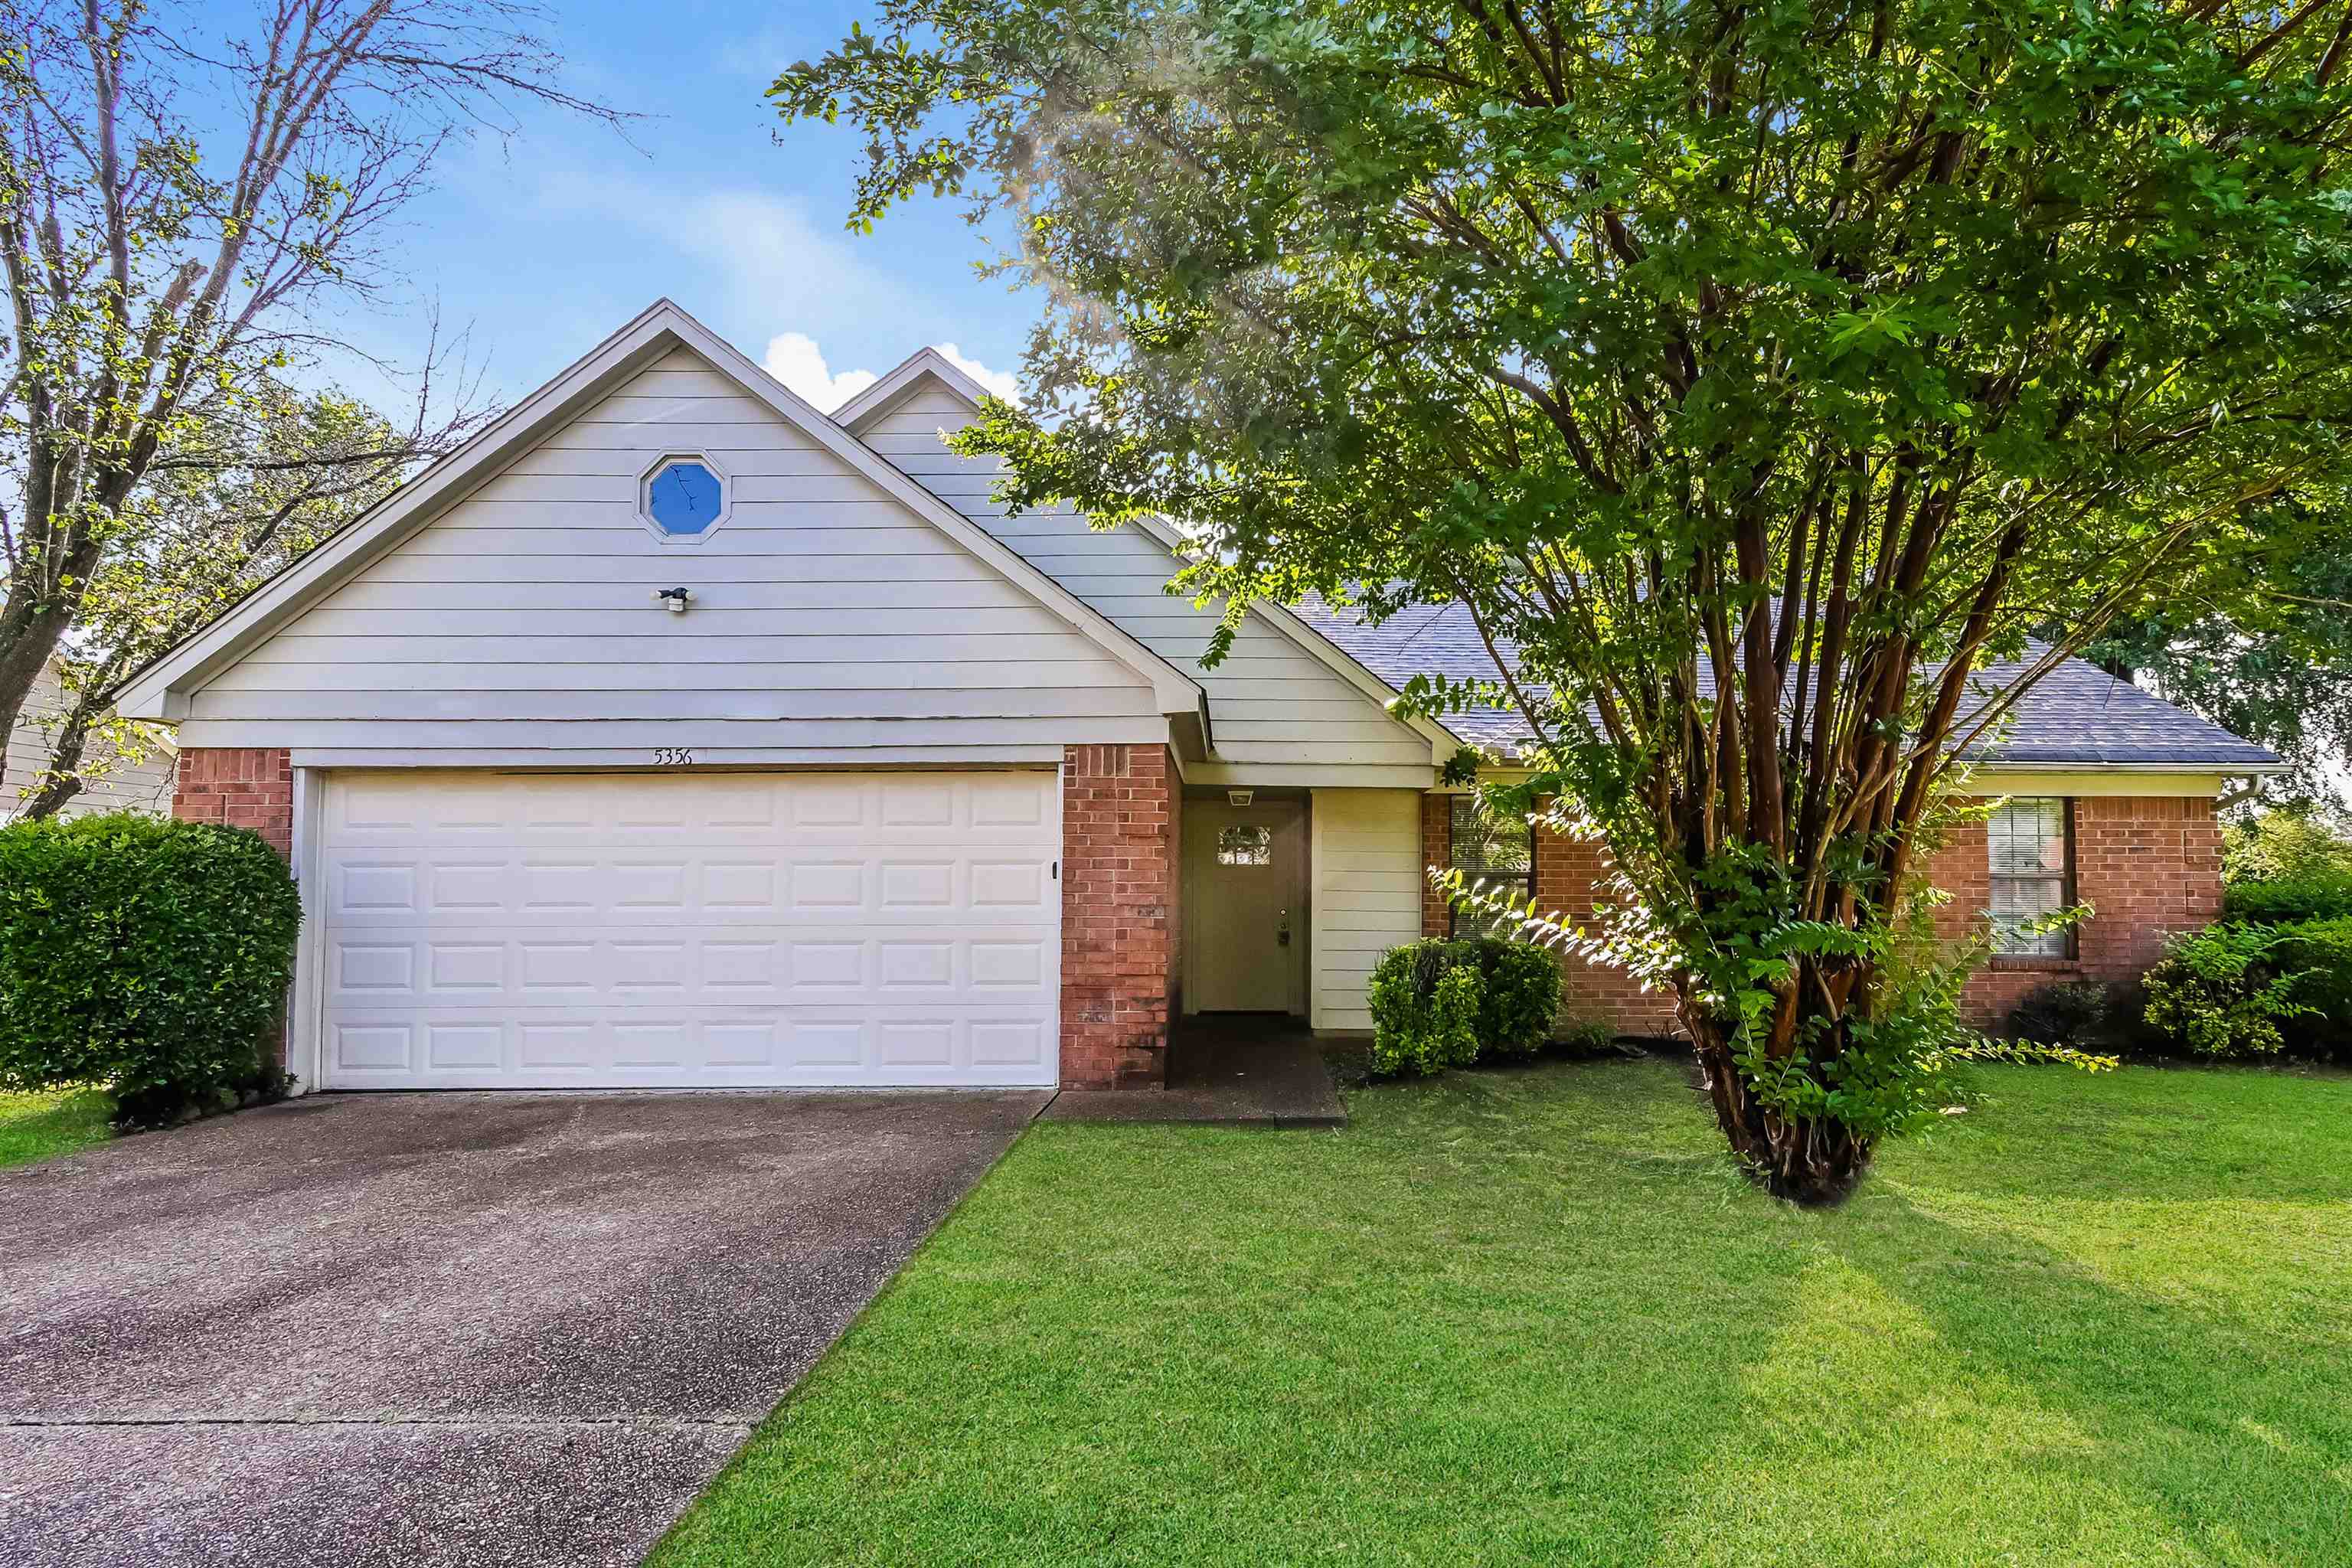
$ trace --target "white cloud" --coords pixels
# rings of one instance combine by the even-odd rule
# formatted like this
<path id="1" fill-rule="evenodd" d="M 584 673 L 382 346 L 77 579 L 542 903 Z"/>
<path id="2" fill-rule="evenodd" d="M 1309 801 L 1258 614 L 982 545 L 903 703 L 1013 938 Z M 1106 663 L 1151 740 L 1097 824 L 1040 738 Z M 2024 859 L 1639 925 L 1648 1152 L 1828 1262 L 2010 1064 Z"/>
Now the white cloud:
<path id="1" fill-rule="evenodd" d="M 790 331 L 770 338 L 761 363 L 770 374 L 828 415 L 876 383 L 878 375 L 864 368 L 833 373 L 818 342 L 806 333 Z M 953 342 L 933 345 L 941 355 L 995 395 L 1016 403 L 1020 401 L 1020 384 L 1012 373 L 997 371 L 963 353 Z"/>
<path id="2" fill-rule="evenodd" d="M 837 375 L 832 374 L 816 341 L 803 333 L 790 331 L 769 339 L 761 363 L 768 373 L 821 411 L 830 413 L 877 381 L 877 374 L 862 369 L 844 371 Z"/>
<path id="3" fill-rule="evenodd" d="M 999 397 L 1016 404 L 1022 400 L 1018 379 L 1011 373 L 992 370 L 982 363 L 962 353 L 954 342 L 943 342 L 934 346 L 941 355 Z"/>

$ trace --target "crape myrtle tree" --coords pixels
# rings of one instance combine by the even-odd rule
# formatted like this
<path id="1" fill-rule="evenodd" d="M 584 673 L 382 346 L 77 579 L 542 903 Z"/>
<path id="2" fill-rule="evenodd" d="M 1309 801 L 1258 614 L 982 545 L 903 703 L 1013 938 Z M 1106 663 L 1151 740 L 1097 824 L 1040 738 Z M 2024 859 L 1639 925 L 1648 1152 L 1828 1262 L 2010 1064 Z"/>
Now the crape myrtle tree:
<path id="1" fill-rule="evenodd" d="M 390 236 L 450 144 L 480 131 L 511 134 L 523 109 L 552 106 L 611 123 L 623 117 L 561 85 L 562 58 L 540 31 L 551 17 L 520 0 L 266 0 L 227 8 L 147 0 L 0 0 L 0 748 L 4 750 L 45 667 L 64 654 L 71 704 L 79 710 L 114 647 L 91 647 L 91 618 L 122 620 L 129 574 L 157 593 L 139 621 L 145 633 L 192 630 L 188 611 L 223 607 L 220 585 L 252 543 L 233 527 L 216 542 L 218 560 L 179 558 L 191 597 L 171 599 L 160 539 L 207 518 L 251 520 L 252 486 L 352 496 L 457 445 L 488 412 L 452 389 L 442 344 L 404 374 L 418 393 L 418 416 L 397 426 L 331 395 L 296 407 L 349 351 L 330 322 L 334 310 L 384 302 Z M 29 807 L 51 810 L 79 773 L 70 713 Z M 260 541 L 257 565 L 268 565 L 302 534 L 291 513 Z M 282 439 L 308 434 L 316 444 L 289 450 Z"/>
<path id="2" fill-rule="evenodd" d="M 1497 682 L 1412 681 L 1406 700 L 1438 715 L 1471 702 L 1515 707 L 1531 733 L 1528 784 L 1491 796 L 1606 846 L 1622 911 L 1529 921 L 1673 991 L 1731 1147 L 1775 1194 L 1813 1203 L 1849 1192 L 1880 1139 L 1933 1114 L 1941 1068 L 1982 1045 L 1958 1026 L 1960 961 L 1923 939 L 1917 869 L 1957 808 L 1957 752 L 1986 740 L 2064 651 L 2175 595 L 2226 593 L 2254 515 L 2339 486 L 2347 463 L 2352 0 L 2247 9 L 2219 0 L 1817 0 L 1811 4 L 1442 0 L 884 0 L 879 26 L 782 73 L 771 93 L 785 118 L 850 119 L 870 136 L 853 226 L 917 192 L 961 193 L 1047 301 L 1027 353 L 1025 406 L 992 405 L 964 447 L 1007 458 L 1011 502 L 1075 501 L 1105 523 L 1148 511 L 1181 520 L 1196 549 L 1177 585 L 1228 603 L 1320 594 L 1377 617 L 1414 601 L 1463 603 L 1507 672 Z"/>

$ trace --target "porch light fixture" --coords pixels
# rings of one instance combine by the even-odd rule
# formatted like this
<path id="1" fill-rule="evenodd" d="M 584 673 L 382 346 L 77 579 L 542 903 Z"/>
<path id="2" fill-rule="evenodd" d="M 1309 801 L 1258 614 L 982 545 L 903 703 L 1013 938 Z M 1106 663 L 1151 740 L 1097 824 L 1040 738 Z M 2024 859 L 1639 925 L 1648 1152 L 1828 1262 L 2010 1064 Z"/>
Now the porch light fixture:
<path id="1" fill-rule="evenodd" d="M 692 597 L 690 591 L 682 585 L 653 591 L 653 597 L 673 614 L 682 614 L 688 609 Z"/>
<path id="2" fill-rule="evenodd" d="M 1254 792 L 1249 789 L 1228 789 L 1227 797 L 1229 805 L 1235 807 L 1245 807 L 1251 805 L 1254 798 Z"/>

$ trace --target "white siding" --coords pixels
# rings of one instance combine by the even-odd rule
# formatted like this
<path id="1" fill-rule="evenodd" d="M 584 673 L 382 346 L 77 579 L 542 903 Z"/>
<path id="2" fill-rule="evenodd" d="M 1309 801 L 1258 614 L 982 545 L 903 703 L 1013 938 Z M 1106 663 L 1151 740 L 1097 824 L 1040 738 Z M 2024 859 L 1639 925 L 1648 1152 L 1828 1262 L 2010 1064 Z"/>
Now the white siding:
<path id="1" fill-rule="evenodd" d="M 877 452 L 1208 689 L 1217 756 L 1235 763 L 1431 765 L 1431 744 L 1261 616 L 1250 614 L 1223 662 L 1205 671 L 1199 664 L 1220 615 L 1161 591 L 1179 563 L 1160 544 L 1133 527 L 1097 531 L 1068 508 L 1011 517 L 990 497 L 1002 460 L 963 458 L 943 448 L 940 433 L 961 427 L 971 416 L 961 399 L 926 374 L 895 403 L 866 417 L 857 434 Z"/>
<path id="2" fill-rule="evenodd" d="M 1370 1031 L 1372 1023 L 1365 1000 L 1370 972 L 1382 952 L 1420 935 L 1423 871 L 1420 848 L 1421 793 L 1412 790 L 1316 789 L 1311 794 L 1312 931 L 1311 1023 L 1318 1030 Z"/>
<path id="3" fill-rule="evenodd" d="M 106 770 L 64 806 L 61 815 L 71 816 L 119 810 L 131 810 L 163 815 L 170 811 L 175 758 L 171 747 L 160 735 L 151 739 L 136 761 L 128 761 L 103 737 L 91 740 L 84 766 L 101 766 Z M 52 755 L 48 723 L 63 713 L 68 704 L 54 667 L 46 668 L 37 679 L 11 736 L 0 774 L 0 821 L 13 815 Z"/>
<path id="4" fill-rule="evenodd" d="M 962 749 L 1160 740 L 1167 731 L 1152 693 L 1137 673 L 687 351 L 678 350 L 559 428 L 430 524 L 289 623 L 192 697 L 184 745 L 285 745 L 418 763 L 515 751 L 576 762 L 660 747 L 694 749 L 699 762 L 776 760 L 840 748 L 869 748 L 914 760 Z M 706 452 L 730 476 L 731 515 L 704 542 L 683 545 L 656 539 L 635 518 L 637 475 L 663 452 Z M 671 584 L 692 589 L 693 608 L 673 616 L 652 598 Z"/>

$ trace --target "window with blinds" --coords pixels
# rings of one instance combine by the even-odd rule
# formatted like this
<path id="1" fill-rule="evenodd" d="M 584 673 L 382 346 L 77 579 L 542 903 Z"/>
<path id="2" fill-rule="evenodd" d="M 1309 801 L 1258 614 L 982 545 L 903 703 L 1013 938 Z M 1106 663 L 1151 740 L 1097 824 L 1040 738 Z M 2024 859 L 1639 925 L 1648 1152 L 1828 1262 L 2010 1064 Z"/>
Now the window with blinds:
<path id="1" fill-rule="evenodd" d="M 1480 881 L 1509 890 L 1522 905 L 1534 890 L 1533 828 L 1528 822 L 1498 820 L 1483 812 L 1475 795 L 1451 796 L 1450 865 L 1474 885 Z M 1486 933 L 1490 923 L 1474 915 L 1466 923 L 1457 910 L 1452 919 L 1452 934 L 1465 935 Z"/>
<path id="2" fill-rule="evenodd" d="M 1988 821 L 1990 879 L 1990 909 L 1996 953 L 2021 956 L 2067 957 L 2074 953 L 2072 929 L 2032 931 L 2026 926 L 2072 903 L 2072 810 L 2066 798 L 2046 797 L 2011 800 L 2000 807 Z"/>

